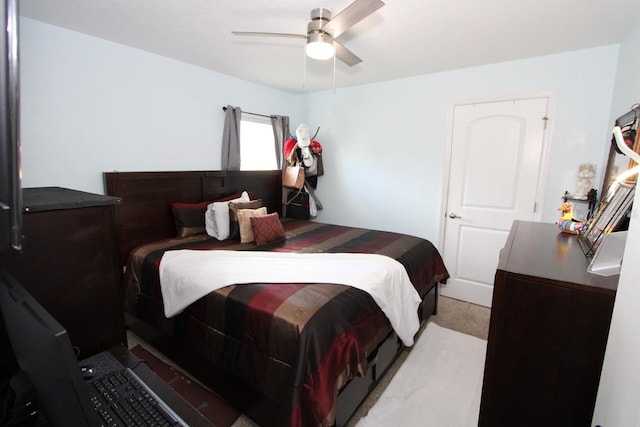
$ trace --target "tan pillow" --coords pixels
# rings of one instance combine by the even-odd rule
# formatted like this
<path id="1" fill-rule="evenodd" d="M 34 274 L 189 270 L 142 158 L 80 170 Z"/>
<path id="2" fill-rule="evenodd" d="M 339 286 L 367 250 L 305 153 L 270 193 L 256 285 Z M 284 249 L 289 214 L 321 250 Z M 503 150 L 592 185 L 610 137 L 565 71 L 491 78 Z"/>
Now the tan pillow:
<path id="1" fill-rule="evenodd" d="M 262 200 L 260 199 L 244 202 L 235 202 L 233 201 L 229 203 L 229 234 L 228 239 L 239 239 L 240 237 L 238 220 L 237 215 L 237 211 L 240 209 L 256 209 L 262 207 Z"/>
<path id="2" fill-rule="evenodd" d="M 255 239 L 252 229 L 250 218 L 258 216 L 267 216 L 267 211 L 266 207 L 262 207 L 258 209 L 237 209 L 237 216 L 238 220 L 240 235 L 240 243 L 249 243 L 254 241 Z"/>

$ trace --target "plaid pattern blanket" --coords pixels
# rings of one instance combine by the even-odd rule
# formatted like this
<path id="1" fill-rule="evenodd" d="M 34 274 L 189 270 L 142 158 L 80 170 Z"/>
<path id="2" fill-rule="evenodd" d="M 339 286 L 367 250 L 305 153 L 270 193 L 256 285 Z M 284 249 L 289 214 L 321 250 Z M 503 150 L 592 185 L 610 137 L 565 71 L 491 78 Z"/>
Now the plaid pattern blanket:
<path id="1" fill-rule="evenodd" d="M 221 242 L 204 235 L 166 240 L 137 248 L 130 257 L 125 279 L 126 307 L 127 311 L 171 334 L 185 346 L 259 391 L 278 408 L 278 416 L 260 421 L 261 425 L 296 426 L 332 425 L 335 420 L 335 403 L 339 391 L 352 377 L 366 373 L 368 357 L 391 331 L 388 320 L 367 292 L 343 285 L 306 283 L 231 285 L 213 292 L 197 301 L 174 319 L 164 318 L 158 271 L 163 252 L 170 249 L 229 250 L 263 250 L 289 252 L 373 253 L 385 255 L 397 260 L 405 267 L 413 285 L 422 298 L 437 282 L 445 282 L 449 276 L 438 250 L 427 240 L 402 234 L 325 224 L 301 220 L 283 219 L 287 240 L 260 247 L 231 240 Z"/>

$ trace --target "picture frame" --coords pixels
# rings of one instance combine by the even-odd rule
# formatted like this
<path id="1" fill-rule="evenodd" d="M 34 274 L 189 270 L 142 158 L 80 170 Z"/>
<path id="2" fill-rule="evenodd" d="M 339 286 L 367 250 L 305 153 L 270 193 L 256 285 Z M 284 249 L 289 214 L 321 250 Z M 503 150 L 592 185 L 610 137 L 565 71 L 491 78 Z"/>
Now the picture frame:
<path id="1" fill-rule="evenodd" d="M 587 256 L 593 256 L 602 240 L 605 235 L 615 231 L 619 231 L 631 207 L 635 192 L 635 183 L 621 182 L 614 180 L 599 205 L 597 210 L 588 221 L 581 234 L 580 239 Z"/>

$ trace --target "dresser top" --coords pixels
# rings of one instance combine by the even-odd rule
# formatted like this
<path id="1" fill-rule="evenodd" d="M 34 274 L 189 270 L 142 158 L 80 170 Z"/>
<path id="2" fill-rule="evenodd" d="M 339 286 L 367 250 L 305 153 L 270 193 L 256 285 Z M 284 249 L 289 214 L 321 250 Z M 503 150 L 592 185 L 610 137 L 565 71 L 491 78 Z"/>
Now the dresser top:
<path id="1" fill-rule="evenodd" d="M 546 279 L 551 283 L 555 282 L 563 286 L 578 287 L 588 287 L 594 290 L 609 293 L 616 290 L 619 275 L 609 276 L 600 276 L 587 272 L 589 262 L 581 248 L 577 236 L 561 232 L 556 224 L 521 221 L 514 221 L 504 249 L 501 254 L 498 269 L 510 273 Z"/>
<path id="2" fill-rule="evenodd" d="M 121 199 L 117 197 L 107 196 L 59 187 L 37 187 L 35 188 L 24 188 L 22 195 L 23 199 L 22 203 L 24 212 L 34 212 L 91 207 L 109 205 L 113 205 L 121 203 Z"/>

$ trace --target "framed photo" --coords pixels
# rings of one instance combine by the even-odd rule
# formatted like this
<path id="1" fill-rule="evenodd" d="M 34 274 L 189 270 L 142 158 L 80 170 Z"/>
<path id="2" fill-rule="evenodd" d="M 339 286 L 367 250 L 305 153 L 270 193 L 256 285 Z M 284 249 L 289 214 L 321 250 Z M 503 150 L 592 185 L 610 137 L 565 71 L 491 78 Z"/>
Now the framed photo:
<path id="1" fill-rule="evenodd" d="M 634 197 L 635 183 L 622 183 L 615 180 L 610 186 L 605 196 L 600 203 L 596 212 L 588 221 L 583 231 L 581 236 L 588 249 L 586 255 L 589 256 L 593 255 L 604 235 L 618 230 L 626 216 L 631 206 Z"/>

